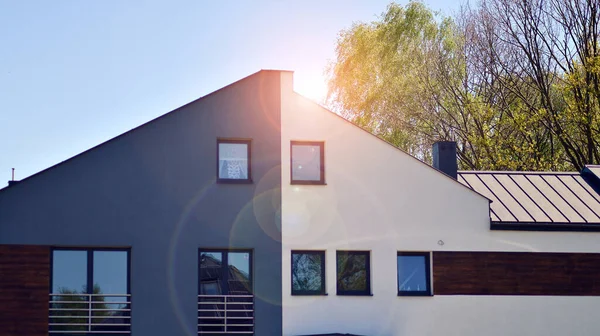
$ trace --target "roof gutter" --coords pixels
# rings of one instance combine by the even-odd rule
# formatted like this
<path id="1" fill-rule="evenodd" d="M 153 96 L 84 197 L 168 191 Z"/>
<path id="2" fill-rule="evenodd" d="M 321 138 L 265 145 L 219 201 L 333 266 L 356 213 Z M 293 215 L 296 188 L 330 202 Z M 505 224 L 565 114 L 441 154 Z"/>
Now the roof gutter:
<path id="1" fill-rule="evenodd" d="M 544 222 L 504 222 L 492 221 L 490 224 L 490 230 L 509 231 L 535 231 L 558 232 L 600 232 L 600 224 L 568 223 Z"/>

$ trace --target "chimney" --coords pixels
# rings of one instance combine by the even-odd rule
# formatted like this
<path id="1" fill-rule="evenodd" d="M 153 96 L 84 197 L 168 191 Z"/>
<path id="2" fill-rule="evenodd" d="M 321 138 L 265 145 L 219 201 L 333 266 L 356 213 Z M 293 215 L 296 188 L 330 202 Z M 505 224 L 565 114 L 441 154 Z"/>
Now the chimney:
<path id="1" fill-rule="evenodd" d="M 457 157 L 456 142 L 452 141 L 438 141 L 433 144 L 433 149 L 432 153 L 433 159 L 433 167 L 453 178 L 457 180 L 457 172 L 458 168 L 457 161 Z"/>
<path id="2" fill-rule="evenodd" d="M 20 181 L 15 180 L 15 168 L 12 168 L 12 177 L 10 181 L 8 181 L 8 186 L 10 187 L 15 185 L 19 183 Z"/>

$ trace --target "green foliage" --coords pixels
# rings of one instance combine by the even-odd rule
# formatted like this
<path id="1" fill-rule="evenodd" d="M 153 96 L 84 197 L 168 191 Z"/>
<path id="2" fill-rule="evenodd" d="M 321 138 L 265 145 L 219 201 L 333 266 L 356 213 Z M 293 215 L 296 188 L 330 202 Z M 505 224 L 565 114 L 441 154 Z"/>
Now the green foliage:
<path id="1" fill-rule="evenodd" d="M 62 326 L 57 330 L 78 331 L 84 331 L 88 330 L 88 323 L 90 318 L 89 313 L 90 303 L 88 294 L 85 286 L 80 292 L 76 290 L 65 288 L 59 288 L 59 293 L 53 297 L 52 308 L 61 309 L 65 310 L 57 310 L 53 311 L 53 316 L 61 316 L 51 319 L 53 323 L 59 323 L 72 324 L 67 326 Z M 114 305 L 105 304 L 105 296 L 94 296 L 91 306 L 94 311 L 91 322 L 95 324 L 100 323 L 107 317 L 111 316 L 111 311 L 106 309 L 115 308 Z M 96 284 L 93 288 L 93 294 L 102 294 L 100 287 Z"/>
<path id="2" fill-rule="evenodd" d="M 465 169 L 508 170 L 548 170 L 581 169 L 586 163 L 599 163 L 600 125 L 600 55 L 597 51 L 597 23 L 584 15 L 585 9 L 566 11 L 560 15 L 552 15 L 564 7 L 556 6 L 560 0 L 538 1 L 524 3 L 507 0 L 491 0 L 477 4 L 474 9 L 465 9 L 453 17 L 445 17 L 429 9 L 420 2 L 410 2 L 405 6 L 391 3 L 375 22 L 357 23 L 340 33 L 336 49 L 336 60 L 329 67 L 329 101 L 335 110 L 358 125 L 376 134 L 413 155 L 426 161 L 430 156 L 431 143 L 438 140 L 457 140 L 460 167 Z M 572 25 L 585 28 L 586 34 L 577 34 Z M 560 49 L 564 44 L 581 52 L 575 53 Z M 595 8 L 587 8 L 590 13 L 598 13 Z M 564 22 L 555 21 L 562 17 Z"/>

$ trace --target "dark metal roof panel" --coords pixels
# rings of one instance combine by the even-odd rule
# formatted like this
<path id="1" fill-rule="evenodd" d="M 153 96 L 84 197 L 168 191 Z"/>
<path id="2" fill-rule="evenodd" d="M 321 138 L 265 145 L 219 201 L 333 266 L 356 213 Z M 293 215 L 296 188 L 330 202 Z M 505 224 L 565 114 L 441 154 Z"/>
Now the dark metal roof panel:
<path id="1" fill-rule="evenodd" d="M 546 212 L 535 201 L 531 196 L 524 191 L 523 187 L 519 185 L 512 179 L 510 175 L 501 175 L 499 174 L 495 176 L 500 183 L 506 188 L 507 192 L 511 194 L 527 212 L 532 218 L 536 222 L 551 222 L 552 220 Z"/>
<path id="2" fill-rule="evenodd" d="M 502 185 L 495 177 L 493 174 L 482 174 L 478 176 L 481 180 L 491 191 L 510 213 L 512 217 L 516 218 L 518 222 L 525 221 L 533 221 L 533 219 L 519 203 Z M 502 220 L 512 220 L 508 218 L 502 218 Z"/>
<path id="3" fill-rule="evenodd" d="M 475 190 L 492 200 L 490 207 L 490 213 L 493 223 L 528 223 L 575 224 L 579 225 L 594 224 L 600 224 L 600 195 L 577 173 L 529 172 L 477 172 L 461 171 L 458 175 L 458 181 Z M 589 169 L 597 169 L 597 173 L 600 177 L 600 166 L 588 168 Z"/>
<path id="4" fill-rule="evenodd" d="M 586 165 L 586 168 L 595 175 L 596 175 L 596 177 L 600 179 L 600 165 Z"/>
<path id="5" fill-rule="evenodd" d="M 581 200 L 580 196 L 575 193 L 570 189 L 560 180 L 558 176 L 551 176 L 547 175 L 543 177 L 561 197 L 562 198 L 583 218 L 585 222 L 599 222 L 600 218 Z"/>
<path id="6" fill-rule="evenodd" d="M 515 174 L 510 176 L 524 191 L 535 203 L 535 204 L 547 214 L 550 219 L 550 222 L 568 222 L 567 218 L 533 185 L 524 175 L 518 174 L 520 175 Z"/>
<path id="7" fill-rule="evenodd" d="M 550 183 L 548 183 L 542 176 L 544 175 L 527 175 L 526 177 L 548 200 L 567 218 L 568 222 L 573 223 L 578 223 L 585 222 L 582 216 L 569 205 L 553 187 Z"/>
<path id="8" fill-rule="evenodd" d="M 464 178 L 462 175 L 458 175 L 457 178 L 458 181 L 464 185 L 474 190 Z M 491 207 L 490 208 L 490 217 L 492 221 L 499 221 L 499 219 L 498 217 Z M 483 196 L 487 198 L 491 201 L 491 198 L 487 196 L 484 194 L 482 194 Z"/>
<path id="9" fill-rule="evenodd" d="M 461 174 L 463 180 L 467 182 L 470 187 L 492 201 L 490 205 L 491 210 L 495 215 L 496 219 L 491 220 L 510 221 L 516 221 L 516 219 L 506 208 L 492 192 L 479 178 L 476 174 Z"/>
<path id="10" fill-rule="evenodd" d="M 587 190 L 577 181 L 575 177 L 563 176 L 558 177 L 564 185 L 576 195 L 579 199 L 594 215 L 595 219 L 600 219 L 600 201 L 593 196 L 599 197 L 595 192 L 592 194 Z M 581 181 L 584 183 L 583 178 Z"/>
<path id="11" fill-rule="evenodd" d="M 600 203 L 600 195 L 580 176 L 573 176 L 573 179 L 577 181 L 594 199 Z"/>

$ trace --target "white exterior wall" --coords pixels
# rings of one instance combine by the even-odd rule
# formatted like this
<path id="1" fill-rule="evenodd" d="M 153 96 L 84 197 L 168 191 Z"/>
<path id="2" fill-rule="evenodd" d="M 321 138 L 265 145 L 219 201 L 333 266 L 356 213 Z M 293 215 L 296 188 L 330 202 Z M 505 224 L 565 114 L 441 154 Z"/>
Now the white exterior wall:
<path id="1" fill-rule="evenodd" d="M 600 252 L 600 233 L 570 233 L 490 231 L 488 200 L 381 140 L 343 120 L 325 109 L 292 91 L 292 73 L 282 73 L 282 244 L 283 328 L 285 336 L 336 332 L 371 335 L 597 335 L 600 331 L 600 297 L 466 296 L 397 297 L 396 251 L 509 251 Z M 335 250 L 371 250 L 371 284 L 373 296 L 336 296 Z M 326 251 L 326 282 L 327 296 L 291 296 L 290 254 L 293 249 Z M 327 185 L 290 185 L 290 144 L 292 140 L 325 141 L 325 178 Z"/>

